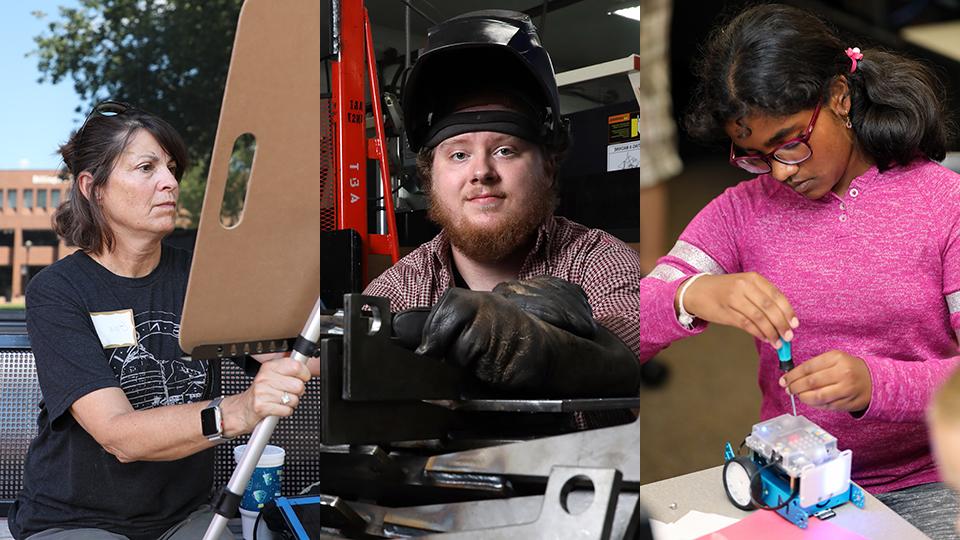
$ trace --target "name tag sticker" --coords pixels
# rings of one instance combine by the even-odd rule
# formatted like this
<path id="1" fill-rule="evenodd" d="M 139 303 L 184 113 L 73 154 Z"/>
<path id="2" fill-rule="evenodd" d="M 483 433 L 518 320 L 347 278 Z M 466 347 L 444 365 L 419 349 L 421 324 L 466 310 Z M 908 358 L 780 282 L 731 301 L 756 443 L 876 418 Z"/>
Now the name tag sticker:
<path id="1" fill-rule="evenodd" d="M 103 347 L 106 349 L 135 346 L 137 341 L 134 319 L 132 309 L 126 310 L 90 313 L 91 318 Z"/>

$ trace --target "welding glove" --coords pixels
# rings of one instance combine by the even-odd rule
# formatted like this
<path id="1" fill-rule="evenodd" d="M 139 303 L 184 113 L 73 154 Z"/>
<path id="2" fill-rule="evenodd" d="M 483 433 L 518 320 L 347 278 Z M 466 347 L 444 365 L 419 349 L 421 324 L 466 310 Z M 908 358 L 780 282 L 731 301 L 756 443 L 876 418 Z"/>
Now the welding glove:
<path id="1" fill-rule="evenodd" d="M 504 297 L 527 313 L 535 316 L 541 320 L 582 337 L 592 338 L 597 330 L 597 323 L 593 317 L 592 310 L 585 293 L 580 286 L 559 278 L 548 275 L 525 280 L 512 280 L 500 283 L 492 291 Z"/>
<path id="2" fill-rule="evenodd" d="M 583 337 L 592 338 L 596 330 L 596 322 L 593 318 L 591 308 L 584 292 L 578 285 L 556 277 L 544 276 L 525 280 L 513 280 L 500 283 L 492 291 L 506 298 L 526 312 L 548 323 Z M 432 309 L 428 307 L 406 309 L 395 313 L 392 318 L 393 336 L 399 344 L 412 351 L 420 345 L 426 320 Z"/>
<path id="3" fill-rule="evenodd" d="M 413 308 L 400 311 L 393 314 L 392 321 L 392 335 L 400 345 L 410 350 L 414 350 L 420 345 L 426 320 L 432 309 L 428 307 Z"/>
<path id="4" fill-rule="evenodd" d="M 559 310 L 578 305 L 577 296 L 583 297 L 583 291 L 575 286 L 556 290 L 553 299 L 517 293 L 531 290 L 514 284 L 506 296 L 495 292 L 480 292 L 457 288 L 450 289 L 432 309 L 425 323 L 422 342 L 417 353 L 445 358 L 469 369 L 480 380 L 498 389 L 540 396 L 598 397 L 635 395 L 639 385 L 639 364 L 634 354 L 622 341 L 603 327 L 594 323 L 594 331 L 591 337 L 585 337 L 551 324 L 525 311 L 514 301 L 521 297 L 524 305 L 553 318 L 576 321 L 577 315 L 565 315 Z M 580 321 L 575 326 L 583 332 L 587 325 Z"/>

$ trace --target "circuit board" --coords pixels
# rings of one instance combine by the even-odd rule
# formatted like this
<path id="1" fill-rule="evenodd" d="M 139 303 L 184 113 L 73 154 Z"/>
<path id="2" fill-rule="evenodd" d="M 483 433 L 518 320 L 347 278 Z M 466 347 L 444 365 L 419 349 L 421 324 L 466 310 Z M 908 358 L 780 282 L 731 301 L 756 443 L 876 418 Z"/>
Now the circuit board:
<path id="1" fill-rule="evenodd" d="M 769 461 L 780 461 L 780 466 L 790 477 L 799 478 L 802 471 L 835 459 L 840 455 L 837 445 L 837 439 L 803 416 L 783 415 L 754 425 L 751 435 L 746 438 L 745 445 Z"/>

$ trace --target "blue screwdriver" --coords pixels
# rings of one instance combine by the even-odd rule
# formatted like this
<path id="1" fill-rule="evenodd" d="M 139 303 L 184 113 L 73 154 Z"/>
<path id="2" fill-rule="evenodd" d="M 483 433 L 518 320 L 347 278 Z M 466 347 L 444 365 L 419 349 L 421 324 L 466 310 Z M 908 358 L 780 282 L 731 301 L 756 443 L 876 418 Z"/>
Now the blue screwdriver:
<path id="1" fill-rule="evenodd" d="M 781 346 L 778 350 L 779 366 L 780 370 L 785 373 L 791 370 L 795 367 L 792 358 L 791 343 L 781 339 Z M 794 395 L 790 393 L 791 402 L 793 410 L 793 416 L 797 415 Z"/>

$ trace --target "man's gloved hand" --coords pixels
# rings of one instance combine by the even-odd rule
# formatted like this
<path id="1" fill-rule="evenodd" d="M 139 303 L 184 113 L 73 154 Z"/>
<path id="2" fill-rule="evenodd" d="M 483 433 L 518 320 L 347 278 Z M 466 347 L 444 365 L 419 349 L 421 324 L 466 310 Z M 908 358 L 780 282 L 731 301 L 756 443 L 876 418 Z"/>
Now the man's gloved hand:
<path id="1" fill-rule="evenodd" d="M 477 378 L 499 389 L 543 396 L 622 396 L 635 394 L 639 384 L 639 364 L 635 356 L 625 344 L 602 326 L 596 324 L 593 338 L 588 338 L 560 328 L 526 312 L 511 299 L 500 294 L 451 288 L 432 309 L 424 326 L 422 343 L 416 351 L 421 354 L 446 358 L 470 369 Z M 541 307 L 551 303 L 542 298 Z M 584 324 L 573 325 L 582 329 Z"/>
<path id="2" fill-rule="evenodd" d="M 446 359 L 472 369 L 477 378 L 495 387 L 508 390 L 539 388 L 547 374 L 548 360 L 540 351 L 542 345 L 538 339 L 536 344 L 529 336 L 545 334 L 537 326 L 548 324 L 529 316 L 501 295 L 458 288 L 450 288 L 432 309 L 423 330 L 423 338 L 417 353 Z"/>
<path id="3" fill-rule="evenodd" d="M 431 308 L 411 308 L 394 313 L 392 319 L 392 335 L 401 346 L 410 350 L 414 350 L 419 346 L 421 342 L 426 321 L 431 311 Z"/>
<path id="4" fill-rule="evenodd" d="M 583 337 L 592 338 L 596 332 L 597 324 L 593 316 L 592 310 L 585 293 L 580 286 L 559 278 L 548 276 L 542 276 L 525 280 L 512 280 L 500 283 L 492 291 L 506 298 L 525 312 L 557 327 Z"/>
<path id="5" fill-rule="evenodd" d="M 594 336 L 597 324 L 592 315 L 592 309 L 583 290 L 580 286 L 559 278 L 548 276 L 543 276 L 525 280 L 513 280 L 500 283 L 492 291 L 507 299 L 523 311 L 555 326 L 580 336 L 589 338 Z M 425 323 L 432 309 L 420 307 L 403 310 L 394 314 L 392 319 L 393 335 L 401 346 L 413 350 L 421 344 Z"/>

